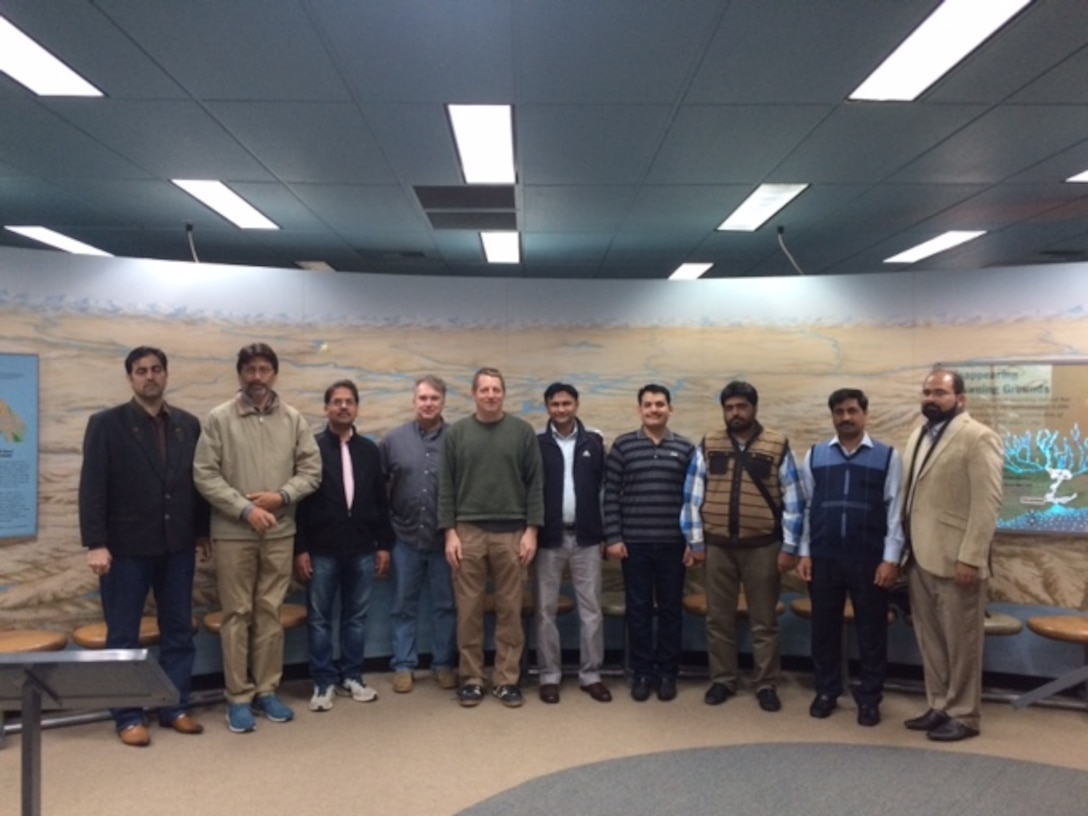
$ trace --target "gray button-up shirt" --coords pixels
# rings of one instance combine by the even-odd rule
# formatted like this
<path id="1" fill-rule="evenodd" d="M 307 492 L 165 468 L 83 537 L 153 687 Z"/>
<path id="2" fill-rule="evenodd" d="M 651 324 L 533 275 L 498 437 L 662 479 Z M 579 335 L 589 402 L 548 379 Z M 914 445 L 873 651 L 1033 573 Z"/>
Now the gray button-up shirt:
<path id="1" fill-rule="evenodd" d="M 379 445 L 384 473 L 389 487 L 391 518 L 398 541 L 414 549 L 436 550 L 444 547 L 444 537 L 437 526 L 438 483 L 447 426 L 445 422 L 431 432 L 424 432 L 415 420 L 395 429 L 385 436 Z"/>

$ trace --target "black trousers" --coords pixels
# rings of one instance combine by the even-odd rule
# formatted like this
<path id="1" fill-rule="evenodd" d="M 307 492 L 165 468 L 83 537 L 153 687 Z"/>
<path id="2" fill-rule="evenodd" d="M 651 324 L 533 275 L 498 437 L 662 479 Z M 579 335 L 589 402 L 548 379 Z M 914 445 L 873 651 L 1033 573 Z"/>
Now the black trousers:
<path id="1" fill-rule="evenodd" d="M 814 686 L 817 693 L 837 698 L 843 693 L 845 680 L 842 669 L 843 629 L 844 606 L 848 595 L 854 607 L 856 633 L 860 659 L 859 685 L 854 695 L 859 704 L 877 704 L 881 701 L 887 662 L 887 637 L 888 591 L 873 583 L 880 558 L 853 561 L 813 556 L 810 589 L 813 610 L 812 625 L 811 656 L 814 669 Z"/>

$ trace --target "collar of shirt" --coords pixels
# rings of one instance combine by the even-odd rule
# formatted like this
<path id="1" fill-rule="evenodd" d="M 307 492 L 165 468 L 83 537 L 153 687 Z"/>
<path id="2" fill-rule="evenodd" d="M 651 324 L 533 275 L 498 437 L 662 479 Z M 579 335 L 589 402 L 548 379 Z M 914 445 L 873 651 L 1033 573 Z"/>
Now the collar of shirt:
<path id="1" fill-rule="evenodd" d="M 561 442 L 576 439 L 578 432 L 578 426 L 576 421 L 570 434 L 565 435 L 561 433 L 550 419 L 548 423 L 548 428 L 552 436 L 557 442 Z"/>
<path id="2" fill-rule="evenodd" d="M 645 428 L 640 426 L 636 431 L 636 435 L 638 438 L 647 440 L 653 442 L 652 438 L 646 433 Z M 671 429 L 667 428 L 666 429 L 661 441 L 662 443 L 673 440 L 675 435 Z"/>
<path id="3" fill-rule="evenodd" d="M 838 437 L 837 435 L 831 439 L 829 443 L 830 445 L 839 447 L 846 456 L 862 447 L 873 447 L 873 443 L 869 434 L 865 432 L 859 445 L 852 451 L 847 451 Z"/>
<path id="4" fill-rule="evenodd" d="M 165 419 L 169 419 L 171 414 L 169 406 L 165 401 L 161 403 L 158 414 L 150 414 L 134 397 L 131 401 L 133 408 L 154 420 Z"/>
<path id="5" fill-rule="evenodd" d="M 937 440 L 945 427 L 951 420 L 944 420 L 937 423 L 928 423 L 924 426 L 925 430 L 929 437 L 931 442 L 933 442 Z"/>
<path id="6" fill-rule="evenodd" d="M 444 419 L 440 420 L 439 424 L 430 430 L 424 429 L 418 420 L 414 421 L 415 428 L 420 437 L 424 439 L 430 439 L 435 437 L 441 432 L 445 425 Z"/>
<path id="7" fill-rule="evenodd" d="M 240 389 L 236 396 L 236 404 L 241 415 L 244 416 L 250 414 L 270 414 L 278 408 L 279 404 L 278 394 L 274 391 L 270 391 L 268 399 L 266 401 L 263 409 L 259 409 L 246 394 L 245 391 Z"/>

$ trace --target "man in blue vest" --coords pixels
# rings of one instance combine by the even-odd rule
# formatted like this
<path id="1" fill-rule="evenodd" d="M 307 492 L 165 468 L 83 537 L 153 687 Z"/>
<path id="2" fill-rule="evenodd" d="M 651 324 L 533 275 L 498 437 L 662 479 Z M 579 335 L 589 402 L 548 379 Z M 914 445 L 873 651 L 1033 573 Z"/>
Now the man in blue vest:
<path id="1" fill-rule="evenodd" d="M 842 625 L 847 595 L 853 604 L 860 659 L 860 682 L 855 692 L 858 725 L 877 726 L 886 670 L 888 591 L 898 578 L 898 566 L 904 543 L 901 521 L 902 459 L 892 447 L 871 438 L 866 431 L 868 400 L 862 390 L 845 388 L 832 392 L 828 402 L 837 436 L 812 447 L 806 455 L 799 474 L 807 498 L 798 572 L 809 583 L 812 606 L 811 652 L 816 696 L 810 706 L 810 716 L 821 719 L 828 717 L 836 707 L 846 679 L 842 675 Z"/>

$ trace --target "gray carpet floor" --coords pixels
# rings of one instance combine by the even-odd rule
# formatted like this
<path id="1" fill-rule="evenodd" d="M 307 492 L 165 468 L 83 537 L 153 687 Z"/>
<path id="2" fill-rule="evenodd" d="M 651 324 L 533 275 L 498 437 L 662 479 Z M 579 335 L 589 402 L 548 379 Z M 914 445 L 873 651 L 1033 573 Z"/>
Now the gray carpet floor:
<path id="1" fill-rule="evenodd" d="M 780 816 L 803 813 L 807 816 L 878 816 L 888 814 L 979 816 L 1084 816 L 1088 811 L 1088 772 L 1016 760 L 943 751 L 887 747 L 803 743 L 799 744 L 763 744 L 673 751 L 596 763 L 534 779 L 462 811 L 459 816 L 523 816 L 564 814 L 638 816 L 642 814 L 696 816 Z"/>

